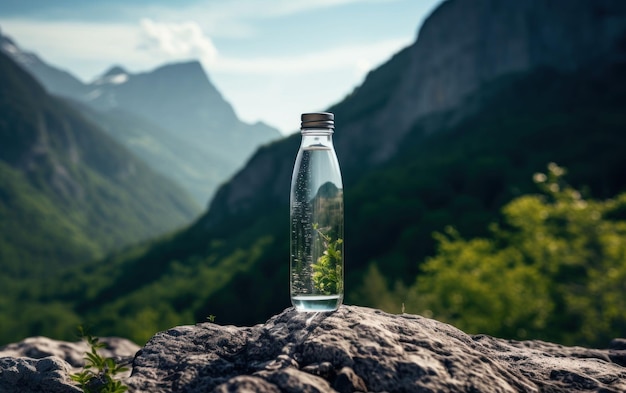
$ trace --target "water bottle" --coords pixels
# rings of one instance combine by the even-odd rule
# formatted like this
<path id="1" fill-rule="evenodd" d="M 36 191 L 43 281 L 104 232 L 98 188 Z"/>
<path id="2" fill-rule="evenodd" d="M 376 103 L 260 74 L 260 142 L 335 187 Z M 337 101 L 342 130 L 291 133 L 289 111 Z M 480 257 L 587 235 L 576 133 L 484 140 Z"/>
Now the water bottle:
<path id="1" fill-rule="evenodd" d="M 342 177 L 332 138 L 334 130 L 334 114 L 322 112 L 320 113 L 306 113 L 301 115 L 301 131 L 302 139 L 293 170 L 290 198 L 290 291 L 291 301 L 296 310 L 315 312 L 336 310 L 342 304 L 344 293 L 344 213 Z"/>

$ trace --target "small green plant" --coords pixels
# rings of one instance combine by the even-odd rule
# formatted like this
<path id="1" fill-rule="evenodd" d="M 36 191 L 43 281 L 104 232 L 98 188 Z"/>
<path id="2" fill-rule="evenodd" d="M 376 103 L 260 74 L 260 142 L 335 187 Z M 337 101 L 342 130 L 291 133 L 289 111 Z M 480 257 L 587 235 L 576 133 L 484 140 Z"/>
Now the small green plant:
<path id="1" fill-rule="evenodd" d="M 117 364 L 113 358 L 105 358 L 98 353 L 98 350 L 106 346 L 102 343 L 98 339 L 86 333 L 82 327 L 78 328 L 81 337 L 88 343 L 90 350 L 85 353 L 85 365 L 82 372 L 70 375 L 71 379 L 86 393 L 125 393 L 129 388 L 125 386 L 120 381 L 115 379 L 116 375 L 129 370 Z"/>
<path id="2" fill-rule="evenodd" d="M 312 227 L 319 235 L 324 247 L 324 253 L 318 258 L 316 263 L 312 264 L 313 273 L 312 277 L 315 288 L 321 293 L 325 295 L 335 294 L 342 291 L 342 256 L 341 245 L 344 239 L 338 238 L 334 241 L 329 234 L 322 231 L 316 222 Z"/>
<path id="3" fill-rule="evenodd" d="M 206 318 L 209 322 L 214 323 L 215 321 L 216 316 L 212 314 L 206 317 Z"/>

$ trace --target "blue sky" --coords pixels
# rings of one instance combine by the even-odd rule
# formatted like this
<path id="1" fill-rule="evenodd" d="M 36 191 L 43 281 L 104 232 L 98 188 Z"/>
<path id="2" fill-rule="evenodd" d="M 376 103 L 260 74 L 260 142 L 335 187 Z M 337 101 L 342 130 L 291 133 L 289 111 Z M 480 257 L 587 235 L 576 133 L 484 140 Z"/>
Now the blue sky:
<path id="1" fill-rule="evenodd" d="M 132 72 L 148 71 L 162 64 L 192 59 L 200 60 L 213 83 L 233 106 L 241 119 L 250 122 L 261 120 L 287 133 L 298 130 L 300 113 L 322 110 L 339 101 L 360 84 L 368 71 L 385 62 L 395 53 L 416 39 L 419 26 L 441 0 L 178 0 L 119 0 L 97 1 L 73 0 L 1 0 L 0 5 L 0 28 L 24 49 L 35 52 L 51 64 L 69 71 L 84 81 L 90 81 L 114 65 L 119 65 Z"/>

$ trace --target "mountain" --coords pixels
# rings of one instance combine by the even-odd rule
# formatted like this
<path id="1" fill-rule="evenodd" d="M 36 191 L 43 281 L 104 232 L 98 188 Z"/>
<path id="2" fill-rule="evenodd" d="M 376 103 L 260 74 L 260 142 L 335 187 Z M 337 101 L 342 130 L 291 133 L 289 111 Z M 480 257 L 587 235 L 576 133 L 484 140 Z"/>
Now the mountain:
<path id="1" fill-rule="evenodd" d="M 347 303 L 365 304 L 388 293 L 389 285 L 406 286 L 414 282 L 421 262 L 435 251 L 432 233 L 453 224 L 464 236 L 482 235 L 490 222 L 497 221 L 499 208 L 516 196 L 535 192 L 531 176 L 553 160 L 570 171 L 567 180 L 593 197 L 608 198 L 626 189 L 624 146 L 626 142 L 626 29 L 624 6 L 616 1 L 533 2 L 537 7 L 512 6 L 507 0 L 491 1 L 448 0 L 425 21 L 417 40 L 367 76 L 364 84 L 330 110 L 336 114 L 336 147 L 344 177 L 345 215 L 345 250 Z M 213 314 L 219 323 L 254 324 L 288 307 L 289 213 L 289 183 L 300 136 L 294 135 L 261 147 L 235 176 L 219 190 L 206 213 L 192 225 L 172 235 L 117 253 L 91 265 L 64 271 L 59 281 L 73 285 L 51 286 L 42 298 L 51 303 L 58 302 L 99 329 L 100 334 L 121 334 L 140 341 L 171 325 L 201 321 Z M 505 53 L 518 42 L 538 59 L 550 59 L 547 53 L 563 46 L 577 48 L 557 60 L 535 60 L 522 66 L 499 67 L 499 53 Z M 514 28 L 487 34 L 491 26 L 505 26 L 516 21 L 531 26 L 545 26 L 546 33 L 521 34 Z M 473 70 L 486 69 L 481 76 L 467 77 L 464 88 L 445 85 L 467 69 L 451 64 L 472 64 Z M 445 34 L 458 38 L 477 37 L 473 44 L 459 45 Z M 385 277 L 374 282 L 367 273 L 372 265 Z M 427 58 L 422 48 L 437 48 L 438 59 Z M 399 312 L 404 299 L 394 297 L 391 301 Z M 591 47 L 583 45 L 588 36 L 598 41 Z M 481 23 L 461 23 L 460 15 Z M 422 86 L 430 95 L 406 88 Z M 444 91 L 446 100 L 437 103 Z"/>
<path id="2" fill-rule="evenodd" d="M 0 50 L 7 54 L 43 84 L 49 92 L 70 99 L 78 109 L 130 150 L 142 158 L 155 170 L 180 184 L 194 197 L 198 204 L 205 205 L 219 185 L 227 180 L 235 171 L 241 167 L 257 147 L 280 137 L 279 131 L 263 123 L 248 124 L 239 120 L 233 108 L 222 96 L 209 79 L 199 62 L 195 61 L 165 65 L 149 72 L 131 73 L 119 66 L 115 66 L 87 85 L 66 72 L 49 65 L 33 54 L 23 50 L 11 39 L 0 34 Z"/>
<path id="3" fill-rule="evenodd" d="M 208 134 L 230 138 L 230 133 L 223 131 L 235 125 L 238 121 L 233 109 L 210 82 L 200 63 L 196 61 L 184 62 L 186 63 L 169 64 L 158 68 L 150 72 L 135 74 L 128 73 L 118 66 L 114 67 L 90 84 L 87 100 L 93 107 L 103 110 L 115 108 L 123 108 L 178 133 L 181 137 L 192 140 L 204 137 Z M 223 125 L 225 129 L 218 129 Z"/>
<path id="4" fill-rule="evenodd" d="M 50 95 L 28 74 L 4 54 L 0 53 L 0 167 L 3 175 L 0 179 L 0 211 L 2 215 L 0 235 L 0 263 L 5 274 L 4 278 L 34 276 L 49 273 L 64 266 L 85 262 L 126 245 L 162 234 L 189 222 L 197 213 L 196 206 L 184 191 L 170 181 L 155 173 L 104 132 L 58 98 Z"/>
<path id="5" fill-rule="evenodd" d="M 258 146 L 280 136 L 279 131 L 261 123 L 252 125 L 241 122 L 237 117 L 231 105 L 227 103 L 210 81 L 199 62 L 198 61 L 165 65 L 147 73 L 131 74 L 118 67 L 114 67 L 92 83 L 85 101 L 88 105 L 104 113 L 121 110 L 146 120 L 160 129 L 168 132 L 187 146 L 189 153 L 181 156 L 182 166 L 199 169 L 206 174 L 203 179 L 186 180 L 184 176 L 170 170 L 164 173 L 177 180 L 187 188 L 193 190 L 196 197 L 206 203 L 212 195 L 210 191 L 215 189 L 239 168 Z M 158 151 L 153 154 L 156 160 L 162 160 Z M 165 147 L 166 152 L 179 156 L 180 151 L 170 152 Z M 172 146 L 162 142 L 162 146 Z M 196 191 L 202 183 L 201 191 Z"/>
<path id="6" fill-rule="evenodd" d="M 352 182 L 350 171 L 362 172 L 391 158 L 403 144 L 402 140 L 415 127 L 415 123 L 430 118 L 427 132 L 454 124 L 480 106 L 480 102 L 468 102 L 469 97 L 485 84 L 507 74 L 524 72 L 544 65 L 566 72 L 572 72 L 598 60 L 613 61 L 625 58 L 622 49 L 625 45 L 626 4 L 618 0 L 588 1 L 572 1 L 565 5 L 548 1 L 525 1 L 505 6 L 501 0 L 449 0 L 442 3 L 423 23 L 415 43 L 394 56 L 390 61 L 369 74 L 365 82 L 342 102 L 331 108 L 337 116 L 335 145 L 348 185 Z M 253 210 L 256 202 L 264 198 L 263 204 L 285 205 L 289 196 L 281 191 L 288 188 L 292 164 L 291 155 L 275 155 L 271 149 L 261 149 L 251 160 L 250 164 L 217 192 L 206 218 L 208 226 L 222 217 L 241 212 L 244 208 Z M 299 137 L 283 142 L 286 149 L 293 149 Z M 440 114 L 460 108 L 453 113 Z"/>
<path id="7" fill-rule="evenodd" d="M 369 266 L 377 266 L 389 282 L 402 286 L 413 283 L 421 261 L 435 252 L 432 233 L 452 224 L 467 236 L 483 234 L 489 223 L 498 219 L 498 209 L 515 196 L 534 192 L 532 175 L 552 160 L 570 170 L 569 182 L 594 196 L 608 198 L 626 189 L 624 154 L 626 119 L 623 109 L 626 104 L 626 28 L 624 8 L 620 2 L 572 1 L 566 6 L 509 7 L 508 1 L 477 2 L 464 0 L 451 0 L 442 4 L 425 22 L 415 43 L 369 74 L 362 86 L 329 110 L 336 114 L 335 142 L 344 177 L 346 208 L 346 278 L 347 302 L 363 304 L 376 297 L 364 279 Z M 259 322 L 288 306 L 289 184 L 300 135 L 294 135 L 261 147 L 242 170 L 219 189 L 206 214 L 190 227 L 143 248 L 129 250 L 104 259 L 91 273 L 68 271 L 64 279 L 80 282 L 74 289 L 57 291 L 52 298 L 79 299 L 70 304 L 76 313 L 102 327 L 104 334 L 126 334 L 141 342 L 149 337 L 146 333 L 178 323 L 191 323 L 215 314 L 220 323 L 249 324 Z M 487 71 L 466 81 L 463 90 L 445 90 L 444 82 L 462 70 L 453 64 L 469 62 Z M 519 20 L 533 27 L 549 21 L 552 34 L 536 32 L 520 36 L 517 29 L 504 29 L 496 34 L 477 34 Z M 535 60 L 514 66 L 498 66 L 500 55 L 517 46 L 526 47 Z M 579 48 L 554 60 L 546 53 L 555 46 L 560 48 L 559 40 L 583 40 L 579 43 L 563 42 L 566 47 Z M 459 45 L 444 32 L 448 27 L 453 37 L 474 37 L 474 45 Z M 420 91 L 407 90 L 407 86 L 422 86 L 431 93 L 429 105 Z M 439 59 L 422 58 L 425 48 L 438 48 Z M 446 92 L 446 101 L 437 106 L 437 91 Z M 459 23 L 460 14 L 481 23 Z M 584 46 L 588 36 L 598 40 L 592 48 Z M 406 100 L 401 107 L 397 105 L 400 96 Z M 589 18 L 589 23 L 571 24 Z M 399 309 L 402 299 L 394 299 Z"/>
<path id="8" fill-rule="evenodd" d="M 416 120 L 426 115 L 455 108 L 463 103 L 463 99 L 487 82 L 502 75 L 529 70 L 539 66 L 548 66 L 565 71 L 573 71 L 599 58 L 622 56 L 615 48 L 623 38 L 626 9 L 624 3 L 618 0 L 582 1 L 570 1 L 565 4 L 554 1 L 525 1 L 506 4 L 499 0 L 456 1 L 449 0 L 442 3 L 424 23 L 420 30 L 418 39 L 410 49 L 410 65 L 402 75 L 403 82 L 372 122 L 379 128 L 392 121 L 395 126 L 391 133 L 400 138 L 412 127 Z M 394 137 L 390 137 L 374 158 L 383 159 L 393 153 Z"/>
<path id="9" fill-rule="evenodd" d="M 210 188 L 218 187 L 217 181 L 232 168 L 221 160 L 208 154 L 196 144 L 183 140 L 164 128 L 146 120 L 142 117 L 121 109 L 111 109 L 105 112 L 97 110 L 82 102 L 68 100 L 68 104 L 80 111 L 86 118 L 95 123 L 134 154 L 145 162 L 154 170 L 162 174 L 170 174 L 170 178 L 175 180 L 178 185 L 185 185 L 185 191 L 192 195 L 197 205 L 202 205 L 206 204 L 205 196 Z"/>
<path id="10" fill-rule="evenodd" d="M 606 198 L 626 190 L 625 161 L 622 148 L 626 142 L 626 117 L 622 111 L 626 101 L 626 63 L 608 67 L 599 74 L 588 69 L 571 74 L 543 68 L 492 82 L 473 95 L 485 106 L 454 126 L 441 128 L 433 133 L 424 133 L 430 123 L 417 124 L 404 140 L 405 144 L 392 160 L 352 179 L 345 189 L 345 249 L 347 304 L 366 304 L 384 294 L 364 281 L 369 266 L 375 265 L 388 282 L 401 287 L 412 283 L 419 271 L 420 262 L 435 252 L 432 233 L 453 224 L 465 236 L 483 236 L 489 223 L 498 220 L 497 210 L 513 197 L 536 192 L 532 182 L 532 174 L 544 170 L 548 162 L 555 161 L 569 170 L 568 182 L 587 191 L 590 196 Z M 190 227 L 169 238 L 156 241 L 148 248 L 120 253 L 99 263 L 74 291 L 56 293 L 57 297 L 82 300 L 72 304 L 77 313 L 101 328 L 104 334 L 125 334 L 140 342 L 151 336 L 145 332 L 165 329 L 169 325 L 203 320 L 214 314 L 222 324 L 253 324 L 288 306 L 289 205 L 275 203 L 264 194 L 252 206 L 243 206 L 233 214 L 218 216 L 212 210 Z M 296 150 L 289 148 L 291 138 L 265 147 L 259 154 L 273 155 L 275 162 L 290 149 L 294 159 Z M 398 298 L 392 311 L 398 312 L 404 299 Z M 68 273 L 65 280 L 80 277 L 83 273 Z M 120 319 L 112 320 L 100 315 L 117 315 Z M 145 327 L 141 332 L 132 327 L 138 325 Z M 356 172 L 348 171 L 346 179 Z M 536 91 L 543 91 L 537 100 Z"/>

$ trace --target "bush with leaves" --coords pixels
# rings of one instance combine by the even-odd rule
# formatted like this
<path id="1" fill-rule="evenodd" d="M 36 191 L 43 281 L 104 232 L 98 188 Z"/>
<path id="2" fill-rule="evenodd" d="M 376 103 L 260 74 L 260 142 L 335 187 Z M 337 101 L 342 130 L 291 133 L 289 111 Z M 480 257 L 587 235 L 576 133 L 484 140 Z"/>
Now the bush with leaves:
<path id="1" fill-rule="evenodd" d="M 98 353 L 98 350 L 106 346 L 97 338 L 85 333 L 83 329 L 79 328 L 81 335 L 88 343 L 90 349 L 85 355 L 85 365 L 83 371 L 75 374 L 71 374 L 71 379 L 76 382 L 81 389 L 86 393 L 123 393 L 127 391 L 127 387 L 123 385 L 121 381 L 115 379 L 116 375 L 129 370 L 117 364 L 113 358 L 105 358 Z"/>
<path id="2" fill-rule="evenodd" d="M 611 338 L 622 336 L 626 330 L 626 223 L 626 193 L 605 201 L 584 198 L 581 193 L 563 182 L 564 169 L 551 162 L 546 173 L 535 173 L 534 180 L 543 193 L 539 195 L 524 195 L 513 200 L 502 209 L 503 223 L 490 225 L 490 238 L 463 239 L 453 228 L 448 228 L 445 234 L 437 233 L 438 249 L 435 256 L 427 259 L 421 267 L 421 273 L 409 292 L 407 303 L 410 312 L 418 312 L 451 323 L 468 332 L 483 333 L 512 338 L 540 338 L 567 344 L 606 345 Z"/>
<path id="3" fill-rule="evenodd" d="M 312 278 L 316 290 L 325 295 L 337 294 L 343 292 L 342 259 L 342 247 L 343 239 L 339 238 L 333 239 L 330 234 L 323 231 L 318 224 L 314 224 L 313 228 L 317 233 L 322 244 L 324 250 L 322 254 L 312 266 L 313 273 Z"/>

